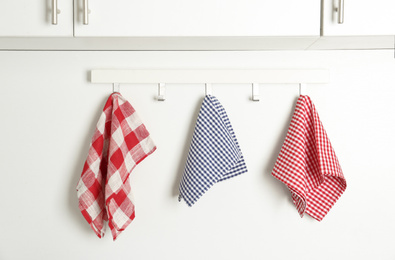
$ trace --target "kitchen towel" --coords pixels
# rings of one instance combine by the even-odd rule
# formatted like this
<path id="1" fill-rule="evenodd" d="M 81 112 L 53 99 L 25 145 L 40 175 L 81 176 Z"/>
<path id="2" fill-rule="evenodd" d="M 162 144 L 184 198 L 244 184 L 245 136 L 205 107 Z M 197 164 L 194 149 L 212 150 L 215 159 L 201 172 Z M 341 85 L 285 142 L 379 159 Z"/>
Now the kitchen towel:
<path id="1" fill-rule="evenodd" d="M 317 220 L 321 221 L 340 197 L 345 190 L 347 185 L 337 158 L 317 113 L 314 105 L 308 96 L 300 96 L 297 101 L 296 107 L 289 127 L 288 132 L 272 172 L 273 176 L 288 186 L 291 193 L 293 201 L 301 217 L 305 213 Z"/>
<path id="2" fill-rule="evenodd" d="M 134 167 L 149 155 L 155 151 L 156 147 L 144 125 L 129 102 L 120 94 L 120 93 L 115 92 L 108 99 L 98 122 L 93 136 L 88 154 L 77 188 L 77 193 L 79 200 L 79 207 L 83 215 L 97 235 L 100 239 L 104 234 L 107 220 L 112 233 L 114 241 L 120 233 L 131 223 L 135 216 L 135 212 L 134 207 L 129 179 L 129 176 Z"/>
<path id="3" fill-rule="evenodd" d="M 188 206 L 192 206 L 208 189 L 216 183 L 236 176 L 248 171 L 240 148 L 234 132 L 224 108 L 214 96 L 207 95 L 204 99 L 198 116 L 187 159 L 182 178 L 179 187 L 179 202 L 183 198 Z"/>

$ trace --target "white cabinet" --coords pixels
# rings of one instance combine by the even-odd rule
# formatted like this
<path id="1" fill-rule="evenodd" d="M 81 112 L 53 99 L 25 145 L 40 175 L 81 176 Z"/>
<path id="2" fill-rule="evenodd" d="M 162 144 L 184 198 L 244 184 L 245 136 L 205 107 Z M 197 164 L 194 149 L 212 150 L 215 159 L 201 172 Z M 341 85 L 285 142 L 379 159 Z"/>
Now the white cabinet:
<path id="1" fill-rule="evenodd" d="M 322 32 L 323 36 L 374 36 L 395 35 L 395 1 L 393 0 L 324 0 L 323 25 Z M 340 2 L 343 1 L 343 12 L 344 22 L 341 24 L 338 23 L 338 16 L 341 15 L 338 11 Z"/>
<path id="2" fill-rule="evenodd" d="M 291 0 L 274 1 L 270 0 L 113 0 L 0 0 L 0 49 L 34 49 L 113 50 L 262 50 L 311 49 L 379 49 L 394 48 L 395 22 L 395 0 L 303 0 L 299 1 Z M 339 6 L 340 1 L 344 1 L 344 23 L 338 24 Z M 60 12 L 57 16 L 57 24 L 53 25 L 54 3 L 57 3 Z"/>
<path id="3" fill-rule="evenodd" d="M 0 50 L 162 50 L 268 50 L 305 49 L 312 45 L 320 36 L 320 3 L 316 0 L 304 0 L 300 1 L 288 0 L 277 1 L 267 0 L 146 0 L 142 1 L 124 0 L 24 0 L 15 1 L 3 0 L 0 4 Z M 54 3 L 58 3 L 59 14 L 57 26 L 52 24 Z"/>
<path id="4" fill-rule="evenodd" d="M 27 37 L 58 36 L 73 36 L 73 2 L 69 0 L 57 0 L 58 8 L 60 11 L 56 25 L 52 25 L 52 0 L 21 0 L 17 1 L 13 0 L 0 0 L 0 36 L 7 37 L 18 37 L 23 36 Z"/>
<path id="5" fill-rule="evenodd" d="M 319 36 L 320 28 L 320 1 L 314 0 L 304 0 L 300 1 L 288 0 L 279 1 L 265 0 L 147 0 L 141 1 L 119 0 L 89 0 L 90 13 L 88 26 L 82 24 L 84 11 L 83 4 L 84 0 L 75 0 L 75 36 L 94 36 L 98 37 L 107 36 L 129 37 L 152 36 L 255 36 Z"/>
<path id="6" fill-rule="evenodd" d="M 311 49 L 393 49 L 395 45 L 395 0 L 390 0 L 323 0 L 321 36 L 319 40 L 309 47 Z M 339 23 L 339 16 L 343 18 L 343 23 Z M 339 11 L 343 8 L 343 12 Z"/>
<path id="7" fill-rule="evenodd" d="M 174 36 L 319 36 L 320 5 L 319 1 L 313 0 L 296 1 L 292 0 L 280 1 L 258 0 L 147 0 L 141 1 L 119 0 L 22 0 L 18 1 L 2 0 L 0 4 L 0 36 L 7 37 L 17 37 L 21 36 L 30 37 L 72 36 L 79 37 L 87 36 L 108 37 L 134 37 L 147 36 L 151 37 Z M 56 2 L 60 11 L 57 24 L 52 24 L 54 6 Z M 85 2 L 91 11 L 88 15 L 89 24 L 84 24 L 87 9 Z"/>

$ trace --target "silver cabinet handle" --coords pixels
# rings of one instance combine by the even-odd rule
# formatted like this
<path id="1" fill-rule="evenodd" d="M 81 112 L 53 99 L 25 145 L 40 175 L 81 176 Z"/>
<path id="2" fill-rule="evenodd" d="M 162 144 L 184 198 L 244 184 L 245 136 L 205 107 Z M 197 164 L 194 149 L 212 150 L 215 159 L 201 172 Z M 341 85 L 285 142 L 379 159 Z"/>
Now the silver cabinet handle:
<path id="1" fill-rule="evenodd" d="M 52 0 L 52 23 L 53 25 L 57 25 L 58 23 L 58 14 L 60 14 L 60 10 L 58 8 L 58 4 L 57 0 Z"/>
<path id="2" fill-rule="evenodd" d="M 89 24 L 89 20 L 88 16 L 90 12 L 90 11 L 88 7 L 88 0 L 83 0 L 83 23 L 84 25 L 88 25 Z"/>
<path id="3" fill-rule="evenodd" d="M 338 24 L 343 24 L 344 20 L 344 0 L 339 0 L 338 5 Z"/>

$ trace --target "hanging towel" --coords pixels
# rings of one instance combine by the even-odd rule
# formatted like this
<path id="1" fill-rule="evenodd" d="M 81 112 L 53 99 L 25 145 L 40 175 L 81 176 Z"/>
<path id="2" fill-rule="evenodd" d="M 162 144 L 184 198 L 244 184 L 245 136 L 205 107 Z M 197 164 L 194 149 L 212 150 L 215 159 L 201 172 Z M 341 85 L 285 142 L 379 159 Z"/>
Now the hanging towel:
<path id="1" fill-rule="evenodd" d="M 131 223 L 135 216 L 134 205 L 132 201 L 131 186 L 128 178 L 133 168 L 149 155 L 155 151 L 156 147 L 144 125 L 129 102 L 119 93 L 115 92 L 108 99 L 98 122 L 94 133 L 89 151 L 77 188 L 77 193 L 79 200 L 79 207 L 83 215 L 97 235 L 100 239 L 105 234 L 105 225 L 107 221 L 112 232 L 114 241 L 120 233 Z"/>
<path id="2" fill-rule="evenodd" d="M 183 198 L 190 207 L 212 186 L 216 183 L 233 177 L 248 171 L 245 162 L 234 132 L 224 108 L 214 96 L 209 95 L 204 98 L 197 120 L 186 163 L 179 189 L 179 201 Z"/>
<path id="3" fill-rule="evenodd" d="M 317 113 L 313 103 L 308 96 L 299 96 L 294 113 L 283 145 L 272 172 L 273 176 L 288 186 L 291 193 L 293 201 L 301 217 L 306 213 L 320 222 L 345 190 L 347 185 L 337 158 Z"/>

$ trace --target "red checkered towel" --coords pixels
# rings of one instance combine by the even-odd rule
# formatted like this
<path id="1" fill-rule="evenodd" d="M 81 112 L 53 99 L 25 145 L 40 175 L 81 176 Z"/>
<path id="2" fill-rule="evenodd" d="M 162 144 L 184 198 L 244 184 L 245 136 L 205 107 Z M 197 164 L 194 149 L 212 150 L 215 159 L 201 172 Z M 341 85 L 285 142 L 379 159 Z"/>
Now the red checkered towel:
<path id="1" fill-rule="evenodd" d="M 131 223 L 135 216 L 134 205 L 132 201 L 131 187 L 128 178 L 133 168 L 149 155 L 155 151 L 156 147 L 144 125 L 129 102 L 124 99 L 120 93 L 113 93 L 108 99 L 96 127 L 92 140 L 87 159 L 84 166 L 81 177 L 77 186 L 77 192 L 79 200 L 79 207 L 83 215 L 97 235 L 100 239 L 105 234 L 105 224 L 107 220 L 114 239 Z"/>
<path id="2" fill-rule="evenodd" d="M 311 100 L 308 96 L 300 96 L 297 102 L 295 110 L 283 145 L 272 172 L 272 175 L 285 184 L 291 191 L 293 202 L 302 218 L 305 212 L 320 222 L 344 191 L 347 185 L 337 158 L 313 104 Z"/>

